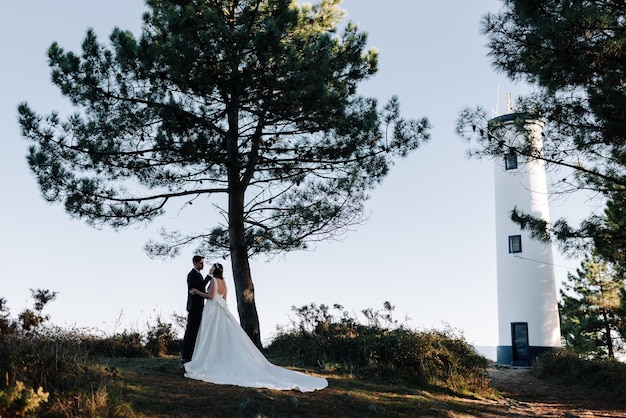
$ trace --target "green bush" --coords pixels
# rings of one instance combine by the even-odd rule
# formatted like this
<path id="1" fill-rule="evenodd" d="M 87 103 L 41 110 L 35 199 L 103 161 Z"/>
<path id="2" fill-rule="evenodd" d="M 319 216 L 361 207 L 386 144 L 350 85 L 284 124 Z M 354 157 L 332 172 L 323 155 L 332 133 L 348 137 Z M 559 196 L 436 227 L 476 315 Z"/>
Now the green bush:
<path id="1" fill-rule="evenodd" d="M 148 324 L 146 348 L 153 356 L 159 357 L 172 354 L 175 355 L 180 353 L 180 345 L 173 330 L 173 324 L 164 322 L 157 316 L 155 325 Z"/>
<path id="2" fill-rule="evenodd" d="M 35 300 L 34 310 L 26 309 L 18 316 L 18 320 L 11 318 L 5 306 L 5 299 L 0 299 L 0 369 L 4 375 L 0 382 L 0 417 L 25 416 L 60 417 L 97 416 L 133 416 L 132 409 L 120 399 L 120 390 L 109 384 L 117 377 L 116 371 L 96 363 L 90 356 L 90 343 L 97 340 L 77 331 L 45 326 L 48 317 L 41 314 L 44 304 L 53 299 L 54 293 L 39 290 L 33 293 Z"/>
<path id="3" fill-rule="evenodd" d="M 159 316 L 154 324 L 148 323 L 146 333 L 125 330 L 110 336 L 101 336 L 86 334 L 82 337 L 82 343 L 90 356 L 137 358 L 158 357 L 170 355 L 177 355 L 180 353 L 181 341 L 177 339 L 172 324 L 164 322 Z"/>
<path id="4" fill-rule="evenodd" d="M 5 389 L 0 389 L 0 417 L 5 416 L 18 416 L 25 417 L 34 416 L 39 408 L 40 404 L 48 401 L 49 394 L 40 387 L 35 391 L 31 388 L 27 388 L 22 381 L 16 381 L 15 384 L 10 386 Z"/>
<path id="5" fill-rule="evenodd" d="M 422 387 L 435 387 L 459 393 L 477 393 L 489 390 L 485 371 L 490 361 L 478 354 L 470 344 L 450 330 L 440 331 L 418 332 L 399 325 L 391 317 L 392 306 L 387 303 L 383 312 L 369 310 L 363 311 L 369 324 L 363 325 L 346 313 L 340 305 L 333 305 L 340 312 L 340 316 L 333 316 L 326 305 L 312 305 L 292 309 L 299 316 L 299 322 L 294 321 L 289 329 L 280 331 L 267 348 L 268 355 L 278 357 L 295 365 L 313 367 L 318 366 L 327 370 L 415 385 Z"/>
<path id="6" fill-rule="evenodd" d="M 6 372 L 4 382 L 0 382 L 0 389 L 5 395 L 10 392 L 22 382 L 25 387 L 41 387 L 42 391 L 34 392 L 35 398 L 28 391 L 26 397 L 19 398 L 8 406 L 13 411 L 19 407 L 19 399 L 26 399 L 35 402 L 44 393 L 49 394 L 48 404 L 40 407 L 36 416 L 107 416 L 106 411 L 118 404 L 110 385 L 111 379 L 115 377 L 115 373 L 94 362 L 89 356 L 83 344 L 81 335 L 59 329 L 44 329 L 36 333 L 9 335 L 0 337 L 0 369 Z M 7 416 L 21 416 L 15 413 L 11 414 L 7 412 Z M 96 398 L 94 394 L 107 394 Z M 96 404 L 93 399 L 99 399 Z"/>
<path id="7" fill-rule="evenodd" d="M 562 384 L 591 388 L 618 397 L 626 397 L 626 364 L 613 359 L 587 359 L 566 350 L 548 352 L 539 356 L 532 366 L 531 372 L 539 378 L 556 382 Z"/>
<path id="8" fill-rule="evenodd" d="M 138 358 L 151 357 L 150 352 L 143 343 L 144 337 L 141 333 L 128 331 L 124 331 L 110 336 L 100 336 L 86 335 L 82 337 L 81 341 L 87 353 L 91 356 L 114 357 L 121 357 Z"/>
<path id="9" fill-rule="evenodd" d="M 3 336 L 0 342 L 0 367 L 6 372 L 8 382 L 22 381 L 33 387 L 42 386 L 48 391 L 64 390 L 73 386 L 75 382 L 75 376 L 85 374 L 84 364 L 87 360 L 87 353 L 80 348 L 80 343 L 75 335 L 58 330 L 49 329 L 45 332 Z"/>

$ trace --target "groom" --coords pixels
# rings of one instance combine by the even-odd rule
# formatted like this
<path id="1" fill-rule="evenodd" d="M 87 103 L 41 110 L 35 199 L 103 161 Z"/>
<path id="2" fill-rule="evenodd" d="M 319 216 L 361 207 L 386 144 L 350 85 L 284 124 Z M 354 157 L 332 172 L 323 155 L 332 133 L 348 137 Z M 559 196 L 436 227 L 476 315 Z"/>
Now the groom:
<path id="1" fill-rule="evenodd" d="M 181 358 L 181 365 L 191 360 L 201 320 L 204 303 L 204 298 L 198 295 L 193 295 L 188 292 L 193 288 L 200 290 L 198 291 L 206 292 L 206 285 L 211 279 L 210 273 L 204 279 L 200 271 L 204 268 L 204 256 L 195 255 L 192 260 L 193 264 L 193 269 L 187 274 L 187 303 L 186 307 L 188 314 L 187 324 L 183 340 Z"/>

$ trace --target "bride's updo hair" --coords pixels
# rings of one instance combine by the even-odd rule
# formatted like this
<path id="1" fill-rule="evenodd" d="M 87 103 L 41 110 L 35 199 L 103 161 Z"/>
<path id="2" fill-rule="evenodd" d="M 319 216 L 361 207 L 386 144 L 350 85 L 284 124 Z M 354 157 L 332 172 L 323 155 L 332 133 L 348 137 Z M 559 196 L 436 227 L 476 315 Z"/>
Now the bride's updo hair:
<path id="1" fill-rule="evenodd" d="M 213 276 L 219 278 L 223 278 L 223 266 L 219 263 L 215 263 L 214 265 L 213 263 L 214 269 Z"/>

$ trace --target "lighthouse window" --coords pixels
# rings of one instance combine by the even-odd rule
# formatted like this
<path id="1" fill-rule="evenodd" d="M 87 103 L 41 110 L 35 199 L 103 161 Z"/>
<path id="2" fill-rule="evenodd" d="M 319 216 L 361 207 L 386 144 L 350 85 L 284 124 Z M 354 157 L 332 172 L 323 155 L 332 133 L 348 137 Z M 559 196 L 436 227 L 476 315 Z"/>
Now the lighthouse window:
<path id="1" fill-rule="evenodd" d="M 510 151 L 504 155 L 505 169 L 508 170 L 517 169 L 518 165 L 517 156 L 516 152 L 513 150 L 511 151 Z"/>
<path id="2" fill-rule="evenodd" d="M 521 235 L 514 235 L 508 237 L 509 247 L 509 253 L 518 253 L 522 252 L 522 250 Z"/>

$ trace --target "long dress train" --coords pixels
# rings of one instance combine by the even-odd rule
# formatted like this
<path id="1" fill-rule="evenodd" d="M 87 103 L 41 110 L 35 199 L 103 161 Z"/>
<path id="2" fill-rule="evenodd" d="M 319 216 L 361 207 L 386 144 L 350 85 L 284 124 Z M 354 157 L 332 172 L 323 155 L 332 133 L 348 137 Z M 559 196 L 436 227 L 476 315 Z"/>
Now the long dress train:
<path id="1" fill-rule="evenodd" d="M 222 295 L 216 294 L 215 298 L 207 300 L 203 312 L 199 333 L 191 361 L 184 364 L 186 377 L 218 384 L 228 384 L 248 387 L 287 390 L 295 389 L 305 392 L 317 390 L 325 388 L 328 384 L 326 379 L 312 376 L 280 367 L 269 362 L 253 343 L 229 310 L 227 304 Z"/>

